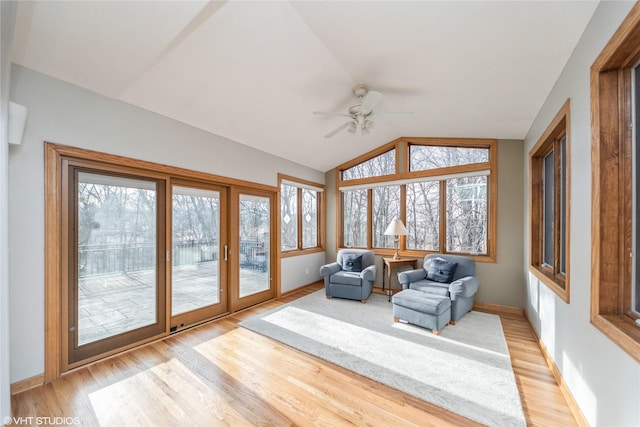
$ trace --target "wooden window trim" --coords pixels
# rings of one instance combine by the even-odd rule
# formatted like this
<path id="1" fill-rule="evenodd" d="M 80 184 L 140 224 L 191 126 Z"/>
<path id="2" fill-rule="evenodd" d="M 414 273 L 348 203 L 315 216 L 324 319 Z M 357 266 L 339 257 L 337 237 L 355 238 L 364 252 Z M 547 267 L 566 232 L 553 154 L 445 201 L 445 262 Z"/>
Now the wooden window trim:
<path id="1" fill-rule="evenodd" d="M 278 176 L 278 193 L 277 216 L 278 223 L 277 244 L 278 252 L 280 258 L 285 258 L 304 255 L 321 252 L 325 252 L 326 215 L 325 217 L 325 185 L 310 181 L 279 173 Z M 281 244 L 281 210 L 280 203 L 282 180 L 323 189 L 317 192 L 318 198 L 317 232 L 318 238 L 317 246 L 310 248 L 302 248 L 302 188 L 297 186 L 298 196 L 297 202 L 299 215 L 297 215 L 298 227 L 298 248 L 286 251 L 282 251 Z"/>
<path id="2" fill-rule="evenodd" d="M 487 224 L 488 229 L 487 238 L 487 254 L 475 255 L 453 252 L 451 254 L 465 255 L 479 262 L 497 263 L 497 219 L 498 145 L 497 140 L 491 139 L 403 137 L 397 139 L 336 167 L 336 191 L 337 249 L 343 248 L 344 230 L 344 222 L 342 217 L 344 210 L 343 200 L 341 188 L 371 184 L 378 184 L 405 179 L 424 178 L 459 173 L 490 170 L 490 174 L 487 178 L 488 203 Z M 489 162 L 466 165 L 454 166 L 422 171 L 408 171 L 409 165 L 409 147 L 411 145 L 427 145 L 460 146 L 472 148 L 489 148 L 490 152 Z M 342 171 L 371 159 L 390 150 L 395 150 L 396 156 L 396 174 L 374 177 L 346 180 L 342 180 Z M 442 236 L 441 251 L 416 250 L 406 249 L 406 238 L 401 237 L 399 251 L 403 256 L 422 257 L 430 253 L 448 253 L 444 244 L 444 233 Z M 376 255 L 388 256 L 393 255 L 396 249 L 378 248 L 372 248 L 372 237 L 369 230 L 367 238 L 368 242 L 368 249 L 373 250 Z M 406 218 L 406 206 L 401 206 L 400 212 L 402 218 Z M 406 186 L 401 185 L 401 199 L 406 196 Z M 371 209 L 368 209 L 369 229 L 371 228 Z M 368 193 L 369 204 L 371 207 L 371 189 Z"/>
<path id="3" fill-rule="evenodd" d="M 634 322 L 634 317 L 629 313 L 632 261 L 629 255 L 632 249 L 632 209 L 631 162 L 632 132 L 630 128 L 632 103 L 631 94 L 631 76 L 630 67 L 640 58 L 640 4 L 636 4 L 592 65 L 591 70 L 592 197 L 592 254 L 591 303 L 590 318 L 593 325 L 637 361 L 640 362 L 640 329 Z"/>
<path id="4" fill-rule="evenodd" d="M 570 127 L 570 100 L 568 99 L 563 105 L 543 134 L 529 153 L 530 225 L 530 250 L 529 271 L 534 275 L 562 299 L 566 303 L 570 303 L 570 177 L 570 148 L 571 144 Z M 550 268 L 543 264 L 543 237 L 542 168 L 542 164 L 547 154 L 558 149 L 559 141 L 566 136 L 565 173 L 566 184 L 565 241 L 565 274 L 555 272 L 555 268 Z M 560 193 L 554 190 L 554 215 L 559 211 Z M 559 254 L 560 246 L 559 241 L 554 238 L 554 254 Z M 554 221 L 554 237 L 559 233 L 560 221 Z M 554 167 L 554 182 L 559 183 L 558 167 Z M 554 153 L 554 162 L 558 157 Z"/>

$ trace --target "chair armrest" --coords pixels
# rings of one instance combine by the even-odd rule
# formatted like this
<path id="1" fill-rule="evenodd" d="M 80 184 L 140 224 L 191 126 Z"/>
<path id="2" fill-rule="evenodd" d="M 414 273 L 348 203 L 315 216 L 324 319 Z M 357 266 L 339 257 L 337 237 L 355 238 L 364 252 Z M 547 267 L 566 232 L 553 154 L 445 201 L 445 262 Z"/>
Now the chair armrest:
<path id="1" fill-rule="evenodd" d="M 449 285 L 449 291 L 451 298 L 451 300 L 455 300 L 457 296 L 465 297 L 469 297 L 473 296 L 477 292 L 479 285 L 479 280 L 477 276 L 467 276 L 457 280 L 453 282 Z"/>
<path id="2" fill-rule="evenodd" d="M 377 270 L 375 265 L 371 265 L 363 270 L 362 269 L 361 275 L 362 279 L 367 280 L 371 282 L 375 281 L 376 274 Z"/>
<path id="3" fill-rule="evenodd" d="M 425 279 L 426 277 L 426 270 L 422 269 L 403 271 L 398 273 L 398 279 L 399 283 L 403 285 L 407 285 L 410 283 Z"/>
<path id="4" fill-rule="evenodd" d="M 320 269 L 320 274 L 323 276 L 331 276 L 331 275 L 336 273 L 341 270 L 341 265 L 336 262 L 334 262 L 329 264 L 323 265 Z"/>

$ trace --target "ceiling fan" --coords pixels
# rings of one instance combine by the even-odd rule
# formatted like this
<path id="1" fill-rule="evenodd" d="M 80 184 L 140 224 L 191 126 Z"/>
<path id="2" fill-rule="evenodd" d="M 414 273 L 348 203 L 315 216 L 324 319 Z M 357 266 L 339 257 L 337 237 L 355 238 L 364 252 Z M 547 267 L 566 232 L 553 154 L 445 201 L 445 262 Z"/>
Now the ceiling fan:
<path id="1" fill-rule="evenodd" d="M 384 95 L 382 93 L 370 90 L 364 83 L 356 86 L 352 88 L 353 93 L 358 99 L 358 103 L 348 108 L 348 113 L 328 112 L 314 111 L 313 114 L 346 117 L 350 118 L 347 122 L 325 135 L 325 138 L 330 138 L 345 129 L 351 133 L 356 133 L 359 128 L 363 135 L 369 134 L 374 128 L 375 123 L 374 119 L 388 117 L 390 117 L 401 120 L 410 120 L 414 117 L 412 112 L 374 112 L 374 107 L 380 102 Z"/>

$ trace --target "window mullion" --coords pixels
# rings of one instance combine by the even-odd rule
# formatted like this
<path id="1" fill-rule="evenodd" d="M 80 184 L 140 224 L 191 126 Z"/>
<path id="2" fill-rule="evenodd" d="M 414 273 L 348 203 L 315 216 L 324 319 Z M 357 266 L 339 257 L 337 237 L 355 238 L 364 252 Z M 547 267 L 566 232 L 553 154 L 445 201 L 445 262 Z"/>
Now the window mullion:
<path id="1" fill-rule="evenodd" d="M 302 222 L 303 211 L 302 188 L 297 187 L 297 237 L 297 246 L 298 250 L 303 250 L 303 220 Z"/>
<path id="2" fill-rule="evenodd" d="M 556 138 L 553 142 L 554 160 L 554 184 L 553 189 L 554 193 L 553 226 L 554 230 L 553 231 L 554 236 L 553 273 L 554 277 L 558 277 L 560 270 L 560 247 L 561 243 L 560 234 L 560 225 L 561 219 L 560 215 L 561 209 L 561 199 L 562 195 L 560 190 L 561 184 L 561 160 L 560 139 Z"/>
<path id="3" fill-rule="evenodd" d="M 446 225 L 447 217 L 446 215 L 447 211 L 446 209 L 447 205 L 446 181 L 442 180 L 440 183 L 440 217 L 439 223 L 440 231 L 439 248 L 441 253 L 447 253 L 447 229 Z"/>
<path id="4" fill-rule="evenodd" d="M 367 230 L 367 248 L 373 248 L 373 236 L 372 238 L 373 232 L 373 190 L 368 188 L 367 193 L 367 221 L 368 225 Z"/>

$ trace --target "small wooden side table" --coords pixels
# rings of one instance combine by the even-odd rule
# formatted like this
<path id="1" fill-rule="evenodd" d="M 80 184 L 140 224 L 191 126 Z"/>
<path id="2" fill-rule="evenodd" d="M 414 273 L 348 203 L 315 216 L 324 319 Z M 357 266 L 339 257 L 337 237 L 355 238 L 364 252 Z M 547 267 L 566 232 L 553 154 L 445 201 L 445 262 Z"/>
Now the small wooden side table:
<path id="1" fill-rule="evenodd" d="M 382 289 L 384 293 L 385 287 L 385 269 L 388 282 L 388 288 L 387 292 L 389 303 L 393 292 L 391 288 L 391 284 L 392 274 L 393 269 L 403 265 L 407 265 L 412 266 L 413 270 L 417 268 L 417 258 L 407 258 L 395 259 L 392 257 L 383 257 L 383 278 Z"/>

